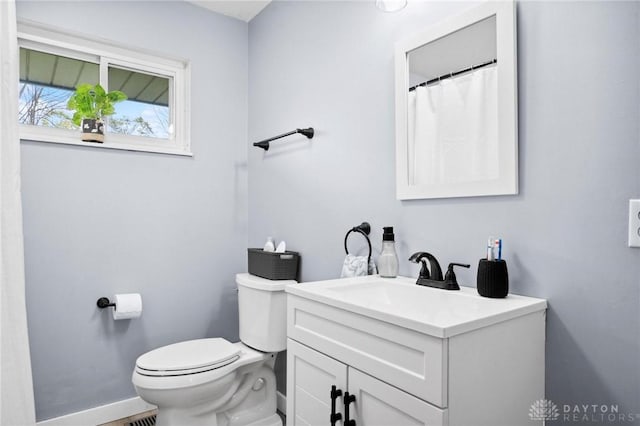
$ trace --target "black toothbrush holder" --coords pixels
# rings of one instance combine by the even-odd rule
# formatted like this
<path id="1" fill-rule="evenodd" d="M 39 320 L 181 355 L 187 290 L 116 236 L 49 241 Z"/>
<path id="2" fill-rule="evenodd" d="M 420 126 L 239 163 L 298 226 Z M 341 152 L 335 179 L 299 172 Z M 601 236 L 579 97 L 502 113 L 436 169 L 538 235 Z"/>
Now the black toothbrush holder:
<path id="1" fill-rule="evenodd" d="M 491 298 L 502 298 L 507 297 L 509 290 L 507 263 L 503 260 L 494 260 L 480 259 L 478 267 L 477 278 L 477 291 L 481 296 Z"/>

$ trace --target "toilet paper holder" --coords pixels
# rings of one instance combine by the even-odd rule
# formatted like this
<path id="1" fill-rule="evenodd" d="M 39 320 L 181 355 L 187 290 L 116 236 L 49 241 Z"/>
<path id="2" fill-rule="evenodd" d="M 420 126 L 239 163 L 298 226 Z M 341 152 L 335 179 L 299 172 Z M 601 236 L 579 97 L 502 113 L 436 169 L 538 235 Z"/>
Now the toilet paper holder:
<path id="1" fill-rule="evenodd" d="M 116 304 L 111 302 L 110 301 L 107 297 L 102 297 L 98 299 L 96 305 L 97 303 L 98 308 L 103 309 L 108 307 L 112 307 L 116 308 Z"/>

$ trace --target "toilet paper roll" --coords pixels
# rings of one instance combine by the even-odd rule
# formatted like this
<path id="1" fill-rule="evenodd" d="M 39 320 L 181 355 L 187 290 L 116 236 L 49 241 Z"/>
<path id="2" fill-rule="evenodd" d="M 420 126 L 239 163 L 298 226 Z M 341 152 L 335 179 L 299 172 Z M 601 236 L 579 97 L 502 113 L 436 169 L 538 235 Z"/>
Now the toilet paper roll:
<path id="1" fill-rule="evenodd" d="M 140 317 L 142 312 L 142 302 L 141 295 L 137 293 L 133 293 L 131 294 L 116 294 L 114 298 L 115 307 L 113 310 L 113 316 L 114 320 L 129 319 Z"/>

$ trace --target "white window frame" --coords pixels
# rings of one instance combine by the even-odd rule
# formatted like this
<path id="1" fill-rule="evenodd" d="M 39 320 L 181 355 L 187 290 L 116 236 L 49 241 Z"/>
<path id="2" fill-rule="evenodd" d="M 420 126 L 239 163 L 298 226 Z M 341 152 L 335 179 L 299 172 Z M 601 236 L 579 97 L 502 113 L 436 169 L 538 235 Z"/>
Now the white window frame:
<path id="1" fill-rule="evenodd" d="M 108 90 L 108 78 L 107 69 L 111 66 L 170 78 L 169 97 L 170 113 L 175 132 L 167 139 L 110 133 L 106 133 L 104 143 L 81 142 L 79 131 L 23 124 L 19 124 L 20 140 L 26 140 L 103 148 L 192 156 L 190 140 L 190 61 L 160 56 L 143 50 L 126 48 L 104 41 L 62 31 L 36 23 L 21 20 L 18 24 L 18 42 L 20 47 L 91 62 L 98 64 L 100 68 L 100 84 Z"/>

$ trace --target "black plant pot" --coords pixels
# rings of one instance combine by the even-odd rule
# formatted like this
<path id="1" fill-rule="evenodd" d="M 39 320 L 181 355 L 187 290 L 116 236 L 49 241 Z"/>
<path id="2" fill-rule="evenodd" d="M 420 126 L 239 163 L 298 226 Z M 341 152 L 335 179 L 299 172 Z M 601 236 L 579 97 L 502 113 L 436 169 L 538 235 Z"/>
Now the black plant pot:
<path id="1" fill-rule="evenodd" d="M 81 128 L 82 131 L 81 136 L 81 140 L 87 142 L 104 143 L 104 124 L 102 121 L 94 119 L 82 119 Z"/>

